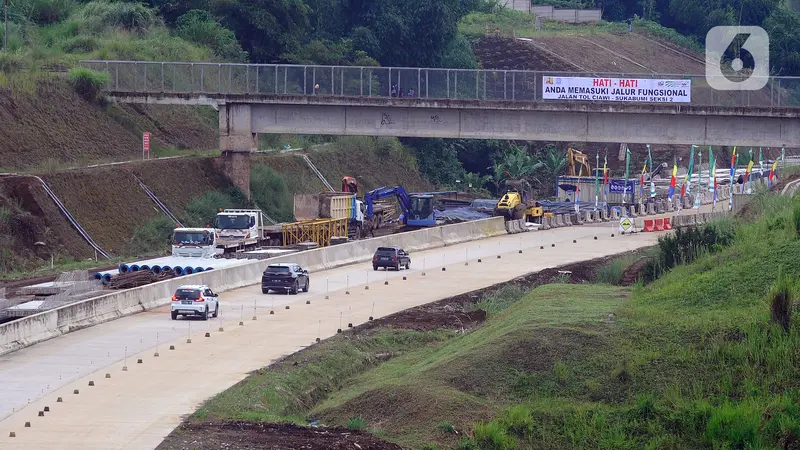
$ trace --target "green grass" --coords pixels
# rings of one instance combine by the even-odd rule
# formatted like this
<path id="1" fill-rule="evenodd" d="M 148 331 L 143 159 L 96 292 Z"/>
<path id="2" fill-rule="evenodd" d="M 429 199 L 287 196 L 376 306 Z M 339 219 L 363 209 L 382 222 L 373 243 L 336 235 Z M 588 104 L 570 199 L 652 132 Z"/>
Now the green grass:
<path id="1" fill-rule="evenodd" d="M 446 339 L 453 334 L 444 332 L 426 333 L 411 331 L 386 331 L 356 340 L 337 337 L 310 348 L 277 366 L 262 369 L 228 390 L 207 401 L 193 417 L 194 420 L 215 419 L 233 419 L 263 421 L 287 421 L 299 423 L 307 423 L 307 414 L 313 406 L 330 392 L 341 388 L 344 381 L 376 365 L 379 361 L 375 356 L 395 352 L 404 352 L 436 343 Z M 291 365 L 295 361 L 302 362 L 297 366 Z M 348 417 L 344 425 L 352 419 Z"/>
<path id="2" fill-rule="evenodd" d="M 613 259 L 597 269 L 595 276 L 597 276 L 595 282 L 613 285 L 619 285 L 625 270 L 638 259 L 636 256 L 631 255 Z"/>

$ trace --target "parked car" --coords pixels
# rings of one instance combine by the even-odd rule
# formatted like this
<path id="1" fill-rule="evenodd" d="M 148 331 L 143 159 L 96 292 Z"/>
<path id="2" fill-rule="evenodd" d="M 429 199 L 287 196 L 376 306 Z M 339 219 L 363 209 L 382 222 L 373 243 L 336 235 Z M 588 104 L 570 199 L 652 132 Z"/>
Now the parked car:
<path id="1" fill-rule="evenodd" d="M 262 275 L 262 293 L 266 295 L 270 291 L 284 291 L 290 294 L 297 294 L 301 289 L 304 293 L 309 291 L 310 279 L 308 272 L 297 264 L 291 263 L 282 263 L 280 264 L 273 264 L 269 265 Z"/>
<path id="2" fill-rule="evenodd" d="M 384 267 L 387 271 L 390 267 L 399 270 L 403 266 L 407 271 L 410 267 L 411 259 L 406 251 L 399 247 L 378 247 L 373 257 L 372 263 L 373 265 L 373 269 L 377 271 L 379 267 Z"/>
<path id="3" fill-rule="evenodd" d="M 171 316 L 172 320 L 177 320 L 178 316 L 200 316 L 203 320 L 207 320 L 210 313 L 215 317 L 218 317 L 219 311 L 219 301 L 218 297 L 209 286 L 203 285 L 184 285 L 177 288 L 172 298 L 171 305 Z"/>

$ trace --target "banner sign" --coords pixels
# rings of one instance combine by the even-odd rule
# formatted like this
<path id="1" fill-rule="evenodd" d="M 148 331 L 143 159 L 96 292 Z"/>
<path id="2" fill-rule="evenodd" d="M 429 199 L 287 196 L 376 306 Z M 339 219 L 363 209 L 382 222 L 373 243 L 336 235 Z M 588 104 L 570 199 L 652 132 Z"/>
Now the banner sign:
<path id="1" fill-rule="evenodd" d="M 691 80 L 685 79 L 672 80 L 660 79 L 639 79 L 543 76 L 542 83 L 542 98 L 546 100 L 567 100 L 600 101 L 661 103 L 691 103 Z"/>
<path id="2" fill-rule="evenodd" d="M 609 185 L 609 192 L 612 193 L 621 194 L 634 192 L 636 185 L 636 180 L 628 180 L 627 193 L 626 191 L 625 184 L 626 184 L 624 180 L 618 181 L 620 180 L 610 180 Z"/>

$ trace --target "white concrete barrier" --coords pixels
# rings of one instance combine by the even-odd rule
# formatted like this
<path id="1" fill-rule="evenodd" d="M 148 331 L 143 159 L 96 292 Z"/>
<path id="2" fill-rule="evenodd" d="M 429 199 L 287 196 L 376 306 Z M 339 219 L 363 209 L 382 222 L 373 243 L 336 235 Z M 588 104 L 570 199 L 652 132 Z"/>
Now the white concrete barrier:
<path id="1" fill-rule="evenodd" d="M 239 265 L 184 276 L 127 290 L 111 292 L 105 295 L 81 301 L 0 325 L 0 355 L 64 334 L 124 316 L 167 305 L 177 287 L 184 284 L 205 284 L 213 287 L 215 291 L 222 292 L 258 283 L 264 270 L 268 264 L 283 262 L 295 262 L 311 272 L 338 267 L 371 259 L 376 248 L 380 246 L 399 246 L 410 252 L 419 251 L 506 234 L 503 217 L 484 219 L 351 242 L 262 260 L 247 261 Z"/>

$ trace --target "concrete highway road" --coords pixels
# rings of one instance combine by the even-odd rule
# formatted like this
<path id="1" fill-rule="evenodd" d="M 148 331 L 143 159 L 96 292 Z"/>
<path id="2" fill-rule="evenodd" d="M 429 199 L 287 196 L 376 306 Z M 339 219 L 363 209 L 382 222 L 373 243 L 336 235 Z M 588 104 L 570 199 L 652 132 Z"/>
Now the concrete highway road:
<path id="1" fill-rule="evenodd" d="M 412 269 L 398 272 L 373 272 L 369 262 L 311 274 L 311 292 L 297 295 L 262 295 L 258 284 L 221 294 L 222 317 L 205 322 L 197 320 L 169 320 L 169 306 L 83 329 L 0 357 L 0 418 L 0 448 L 152 449 L 180 423 L 181 416 L 192 413 L 202 402 L 244 378 L 249 372 L 311 344 L 318 337 L 325 339 L 352 320 L 355 325 L 365 322 L 371 314 L 377 317 L 508 280 L 537 270 L 623 252 L 654 244 L 662 233 L 642 233 L 620 237 L 615 224 L 607 223 L 509 235 L 412 254 Z M 50 411 L 38 416 L 47 405 Z"/>

